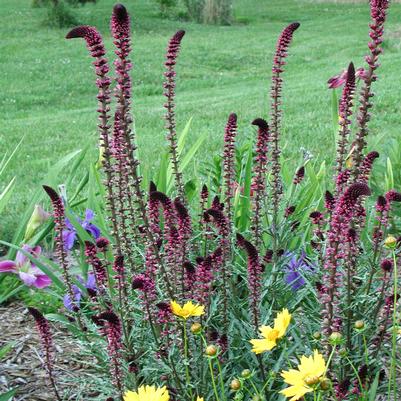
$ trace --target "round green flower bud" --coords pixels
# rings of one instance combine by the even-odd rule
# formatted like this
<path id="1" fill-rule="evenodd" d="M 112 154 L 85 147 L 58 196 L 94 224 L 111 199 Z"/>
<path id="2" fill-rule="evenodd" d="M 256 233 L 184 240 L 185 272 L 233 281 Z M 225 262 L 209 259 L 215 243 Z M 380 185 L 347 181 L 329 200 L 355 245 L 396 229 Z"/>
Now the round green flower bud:
<path id="1" fill-rule="evenodd" d="M 396 247 L 397 243 L 397 239 L 393 236 L 392 237 L 391 235 L 387 237 L 384 242 L 385 247 L 386 247 L 390 249 L 394 249 Z"/>
<path id="2" fill-rule="evenodd" d="M 324 378 L 320 380 L 320 389 L 324 391 L 326 391 L 330 390 L 331 386 L 331 381 L 329 379 L 325 378 Z"/>
<path id="3" fill-rule="evenodd" d="M 365 326 L 365 324 L 363 320 L 359 320 L 355 322 L 354 325 L 355 329 L 360 330 L 362 330 Z"/>
<path id="4" fill-rule="evenodd" d="M 241 387 L 241 382 L 237 379 L 233 379 L 230 384 L 230 386 L 231 390 L 236 391 L 238 391 Z"/>
<path id="5" fill-rule="evenodd" d="M 190 331 L 191 329 L 192 334 L 197 335 L 201 333 L 202 331 L 202 325 L 199 323 L 193 323 L 191 326 Z"/>
<path id="6" fill-rule="evenodd" d="M 251 370 L 247 369 L 244 369 L 241 373 L 241 377 L 246 379 L 250 377 L 252 373 Z"/>
<path id="7" fill-rule="evenodd" d="M 205 354 L 210 357 L 213 357 L 217 355 L 218 350 L 216 346 L 214 345 L 210 345 L 206 347 Z"/>
<path id="8" fill-rule="evenodd" d="M 320 340 L 322 335 L 321 336 L 321 332 L 317 332 L 313 333 L 313 338 L 316 340 Z"/>
<path id="9" fill-rule="evenodd" d="M 337 332 L 334 332 L 330 335 L 329 340 L 332 345 L 337 345 L 342 343 L 343 337 L 341 333 Z"/>
<path id="10" fill-rule="evenodd" d="M 319 383 L 319 377 L 317 376 L 308 376 L 304 378 L 304 381 L 306 385 L 311 387 Z"/>

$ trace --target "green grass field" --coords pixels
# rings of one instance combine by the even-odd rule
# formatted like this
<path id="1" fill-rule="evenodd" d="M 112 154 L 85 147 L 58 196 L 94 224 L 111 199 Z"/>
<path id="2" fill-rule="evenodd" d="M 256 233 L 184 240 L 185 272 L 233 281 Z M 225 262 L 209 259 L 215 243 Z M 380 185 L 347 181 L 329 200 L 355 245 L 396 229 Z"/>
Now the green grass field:
<path id="1" fill-rule="evenodd" d="M 249 123 L 256 117 L 267 117 L 271 61 L 277 36 L 285 25 L 295 20 L 302 22 L 291 49 L 286 75 L 284 103 L 283 138 L 285 145 L 284 157 L 291 161 L 303 145 L 319 158 L 331 159 L 333 152 L 333 135 L 331 109 L 331 94 L 326 87 L 326 81 L 353 60 L 357 67 L 362 66 L 366 51 L 369 14 L 367 2 L 359 4 L 339 4 L 309 0 L 236 0 L 234 14 L 238 22 L 231 26 L 205 26 L 183 21 L 160 19 L 155 2 L 144 0 L 127 0 L 125 4 L 132 15 L 134 35 L 134 111 L 139 152 L 145 168 L 154 169 L 158 164 L 158 156 L 164 147 L 162 79 L 164 51 L 169 37 L 179 28 L 187 31 L 178 65 L 177 106 L 179 131 L 192 116 L 191 142 L 206 131 L 209 136 L 199 155 L 200 161 L 220 148 L 227 115 L 234 111 L 239 115 L 240 138 L 251 138 L 254 132 Z M 1 0 L 0 27 L 0 82 L 2 90 L 0 105 L 2 120 L 0 131 L 0 148 L 2 152 L 12 149 L 24 137 L 22 146 L 8 171 L 8 177 L 17 176 L 18 186 L 1 222 L 2 237 L 9 238 L 21 212 L 44 175 L 60 157 L 75 149 L 96 143 L 96 103 L 91 62 L 83 41 L 63 39 L 67 30 L 48 29 L 41 25 L 45 10 L 31 8 L 29 0 Z M 399 84 L 401 57 L 401 4 L 394 4 L 390 10 L 379 81 L 375 86 L 375 108 L 377 112 L 372 124 L 372 138 L 395 137 L 399 132 L 401 106 Z M 89 5 L 74 10 L 81 23 L 96 25 L 105 36 L 107 48 L 112 50 L 108 26 L 113 0 L 99 0 L 97 6 Z"/>

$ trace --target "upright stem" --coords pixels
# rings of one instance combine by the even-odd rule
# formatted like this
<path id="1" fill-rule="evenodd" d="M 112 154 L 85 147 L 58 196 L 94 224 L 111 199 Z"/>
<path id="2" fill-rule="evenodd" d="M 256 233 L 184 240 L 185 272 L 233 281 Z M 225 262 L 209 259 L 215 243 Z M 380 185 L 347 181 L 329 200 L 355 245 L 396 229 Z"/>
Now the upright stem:
<path id="1" fill-rule="evenodd" d="M 398 291 L 398 275 L 397 262 L 395 250 L 393 250 L 393 260 L 394 268 L 393 266 L 394 284 L 394 295 L 393 306 L 392 339 L 392 343 L 391 364 L 389 373 L 388 394 L 388 400 L 391 396 L 391 382 L 393 379 L 393 384 L 394 400 L 396 400 L 397 391 L 396 368 L 396 363 L 397 341 L 397 310 L 396 306 L 398 298 L 397 289 Z"/>

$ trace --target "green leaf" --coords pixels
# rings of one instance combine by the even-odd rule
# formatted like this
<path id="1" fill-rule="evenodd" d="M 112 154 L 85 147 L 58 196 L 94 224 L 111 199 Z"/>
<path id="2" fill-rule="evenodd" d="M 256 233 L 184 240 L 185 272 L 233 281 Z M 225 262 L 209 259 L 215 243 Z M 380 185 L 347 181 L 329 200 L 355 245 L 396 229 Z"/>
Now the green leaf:
<path id="1" fill-rule="evenodd" d="M 0 297 L 0 304 L 4 303 L 6 301 L 10 298 L 17 294 L 19 292 L 26 288 L 25 284 L 22 284 L 7 293 L 4 295 Z"/>
<path id="2" fill-rule="evenodd" d="M 164 153 L 166 154 L 162 155 L 160 163 L 158 176 L 156 180 L 157 189 L 162 192 L 165 193 L 167 188 L 167 172 L 169 161 L 169 153 Z"/>
<path id="3" fill-rule="evenodd" d="M 386 185 L 386 190 L 388 191 L 394 188 L 394 177 L 392 164 L 390 158 L 387 158 L 386 167 L 386 173 L 385 177 Z"/>
<path id="4" fill-rule="evenodd" d="M 7 155 L 4 155 L 4 156 L 0 163 L 0 176 L 3 174 L 6 168 L 14 156 L 23 141 L 24 138 L 24 136 L 16 146 L 9 157 L 7 159 Z"/>
<path id="5" fill-rule="evenodd" d="M 332 90 L 332 97 L 331 101 L 332 105 L 332 119 L 333 123 L 334 141 L 336 147 L 336 140 L 339 129 L 339 119 L 338 100 L 337 95 L 335 90 Z"/>
<path id="6" fill-rule="evenodd" d="M 5 189 L 0 193 L 0 213 L 2 212 L 9 200 L 11 196 L 13 190 L 15 186 L 15 178 L 16 180 L 15 176 L 9 183 Z"/>
<path id="7" fill-rule="evenodd" d="M 44 317 L 50 321 L 60 323 L 73 333 L 73 334 L 78 335 L 82 334 L 78 328 L 68 320 L 68 318 L 63 315 L 55 313 L 50 313 L 52 314 L 46 314 Z"/>
<path id="8" fill-rule="evenodd" d="M 376 399 L 377 390 L 379 382 L 380 372 L 379 370 L 376 375 L 374 381 L 371 386 L 369 392 L 369 401 L 375 401 Z"/>
<path id="9" fill-rule="evenodd" d="M 0 347 L 0 360 L 4 358 L 7 354 L 9 354 L 11 350 L 12 350 L 15 345 L 15 342 L 8 342 L 10 343 L 6 343 L 4 346 Z"/>
<path id="10" fill-rule="evenodd" d="M 44 192 L 42 188 L 39 188 L 33 195 L 29 204 L 26 208 L 24 213 L 19 220 L 20 222 L 17 227 L 11 243 L 20 244 L 23 239 L 27 222 L 31 216 L 34 205 L 38 203 L 44 196 Z M 68 154 L 54 165 L 52 167 L 42 182 L 47 185 L 54 186 L 59 182 L 59 178 L 63 170 L 70 164 L 71 160 L 75 158 L 82 150 L 78 150 Z M 7 259 L 14 259 L 16 254 L 15 249 L 11 249 L 7 255 Z"/>
<path id="11" fill-rule="evenodd" d="M 250 219 L 250 197 L 252 178 L 252 164 L 253 160 L 252 147 L 250 147 L 248 153 L 247 161 L 245 166 L 244 177 L 243 194 L 240 199 L 239 214 L 240 212 L 239 225 L 239 231 L 244 232 L 248 227 Z"/>
<path id="12" fill-rule="evenodd" d="M 16 394 L 17 388 L 16 388 L 0 395 L 0 401 L 11 401 L 11 400 L 14 396 Z"/>

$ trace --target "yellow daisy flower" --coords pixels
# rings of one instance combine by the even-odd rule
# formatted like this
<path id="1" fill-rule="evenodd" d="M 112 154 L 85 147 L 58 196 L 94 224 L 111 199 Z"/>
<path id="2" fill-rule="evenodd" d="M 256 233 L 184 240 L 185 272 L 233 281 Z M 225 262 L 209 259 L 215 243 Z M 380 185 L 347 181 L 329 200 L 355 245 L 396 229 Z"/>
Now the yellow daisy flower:
<path id="1" fill-rule="evenodd" d="M 204 399 L 205 398 L 201 397 L 198 396 L 196 400 L 197 401 L 204 401 Z"/>
<path id="2" fill-rule="evenodd" d="M 261 326 L 259 329 L 263 338 L 264 339 L 253 339 L 249 341 L 253 346 L 252 353 L 259 354 L 272 349 L 277 345 L 277 341 L 284 336 L 290 323 L 291 319 L 291 315 L 287 309 L 283 309 L 277 316 L 274 320 L 274 327 L 272 328 L 269 326 Z"/>
<path id="3" fill-rule="evenodd" d="M 283 371 L 281 375 L 286 383 L 291 385 L 279 392 L 288 398 L 293 397 L 288 401 L 296 401 L 303 397 L 306 393 L 314 391 L 314 387 L 321 381 L 326 371 L 326 364 L 322 355 L 315 349 L 313 356 L 307 357 L 302 355 L 298 369 L 291 369 L 287 371 Z"/>
<path id="4" fill-rule="evenodd" d="M 196 316 L 200 316 L 204 314 L 204 306 L 198 304 L 194 304 L 190 301 L 186 302 L 182 307 L 176 302 L 175 301 L 171 301 L 170 305 L 173 314 L 184 319 L 185 320 L 191 317 Z"/>
<path id="5" fill-rule="evenodd" d="M 170 397 L 169 398 L 169 393 L 165 385 L 164 387 L 158 388 L 154 386 L 144 385 L 145 386 L 140 386 L 136 392 L 131 391 L 127 391 L 124 396 L 124 401 L 169 401 Z"/>

